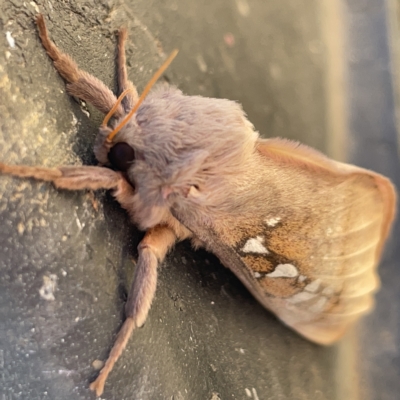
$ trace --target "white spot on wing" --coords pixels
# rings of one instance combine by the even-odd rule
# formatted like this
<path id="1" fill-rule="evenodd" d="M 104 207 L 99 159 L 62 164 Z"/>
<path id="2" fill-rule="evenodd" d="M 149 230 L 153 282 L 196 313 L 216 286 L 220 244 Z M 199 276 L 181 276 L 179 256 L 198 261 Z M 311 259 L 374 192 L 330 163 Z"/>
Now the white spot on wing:
<path id="1" fill-rule="evenodd" d="M 254 277 L 256 278 L 260 278 L 261 276 L 262 275 L 258 272 L 254 272 Z"/>
<path id="2" fill-rule="evenodd" d="M 264 238 L 257 236 L 256 238 L 252 238 L 248 240 L 247 241 L 242 249 L 243 252 L 250 253 L 267 254 L 269 253 L 267 249 L 262 243 L 264 242 Z"/>
<path id="3" fill-rule="evenodd" d="M 316 313 L 318 313 L 322 311 L 327 301 L 327 298 L 325 297 L 320 297 L 313 305 L 309 307 L 309 311 Z"/>
<path id="4" fill-rule="evenodd" d="M 269 227 L 273 227 L 280 222 L 281 218 L 280 217 L 276 217 L 274 218 L 267 218 L 265 221 L 265 222 Z"/>
<path id="5" fill-rule="evenodd" d="M 310 292 L 314 293 L 315 292 L 319 289 L 321 282 L 321 280 L 320 279 L 316 279 L 316 280 L 310 283 L 304 287 L 304 290 Z"/>
<path id="6" fill-rule="evenodd" d="M 287 299 L 288 302 L 296 304 L 294 303 L 297 303 L 307 301 L 312 299 L 318 295 L 316 294 L 307 292 L 301 291 L 303 292 L 300 292 Z"/>
<path id="7" fill-rule="evenodd" d="M 298 279 L 300 283 L 301 282 L 302 282 L 306 280 L 308 278 L 306 276 L 302 275 L 300 275 Z"/>
<path id="8" fill-rule="evenodd" d="M 6 38 L 8 43 L 11 48 L 15 48 L 15 41 L 11 34 L 11 32 L 7 31 L 6 34 Z"/>
<path id="9" fill-rule="evenodd" d="M 326 287 L 322 292 L 322 294 L 327 295 L 325 296 L 330 296 L 334 293 L 334 289 L 330 287 Z"/>
<path id="10" fill-rule="evenodd" d="M 291 264 L 279 264 L 275 269 L 274 271 L 268 274 L 267 275 L 267 276 L 272 278 L 281 277 L 288 277 L 292 278 L 297 276 L 298 275 L 298 271 L 296 267 Z"/>

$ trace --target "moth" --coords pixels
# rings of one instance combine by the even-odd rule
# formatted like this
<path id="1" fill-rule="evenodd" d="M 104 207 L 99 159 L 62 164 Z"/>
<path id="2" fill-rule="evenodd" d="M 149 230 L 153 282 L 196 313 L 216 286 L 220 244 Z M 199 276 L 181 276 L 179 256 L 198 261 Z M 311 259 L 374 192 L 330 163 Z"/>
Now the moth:
<path id="1" fill-rule="evenodd" d="M 358 318 L 372 308 L 373 294 L 379 284 L 376 267 L 395 214 L 396 194 L 391 182 L 382 175 L 351 165 L 337 162 L 306 146 L 283 139 L 261 139 L 239 104 L 228 100 L 185 95 L 176 88 L 164 85 L 151 88 L 175 54 L 170 57 L 149 83 L 140 98 L 133 83 L 128 80 L 125 59 L 126 29 L 119 30 L 117 60 L 118 98 L 99 80 L 78 68 L 74 61 L 50 40 L 43 16 L 39 15 L 36 20 L 40 38 L 56 69 L 67 83 L 68 93 L 92 104 L 106 115 L 95 142 L 94 152 L 100 166 L 68 166 L 51 169 L 47 168 L 0 164 L 0 173 L 52 182 L 57 188 L 70 190 L 109 189 L 136 225 L 147 232 L 138 247 L 138 260 L 126 305 L 126 319 L 118 334 L 108 359 L 96 380 L 89 387 L 99 395 L 103 392 L 106 379 L 123 350 L 133 330 L 145 322 L 156 290 L 157 268 L 176 242 L 189 238 L 194 247 L 204 247 L 218 257 L 243 283 L 259 302 L 287 325 L 304 337 L 319 344 L 330 344 L 339 339 Z"/>

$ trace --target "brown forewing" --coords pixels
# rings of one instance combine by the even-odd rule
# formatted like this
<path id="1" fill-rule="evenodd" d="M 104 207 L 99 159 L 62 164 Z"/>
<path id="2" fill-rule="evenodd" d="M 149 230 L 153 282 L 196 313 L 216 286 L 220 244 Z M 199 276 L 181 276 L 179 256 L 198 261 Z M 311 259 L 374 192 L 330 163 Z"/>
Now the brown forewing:
<path id="1" fill-rule="evenodd" d="M 380 253 L 394 214 L 395 193 L 389 181 L 378 174 L 352 166 L 335 162 L 306 147 L 279 140 L 270 140 L 258 142 L 258 173 L 265 177 L 259 193 L 265 200 L 253 215 L 224 215 L 213 223 L 213 232 L 188 220 L 181 221 L 218 256 L 223 264 L 232 270 L 262 304 L 276 314 L 281 320 L 307 338 L 320 344 L 328 344 L 339 338 L 353 321 L 370 309 L 373 303 L 373 293 L 379 285 L 376 268 Z"/>

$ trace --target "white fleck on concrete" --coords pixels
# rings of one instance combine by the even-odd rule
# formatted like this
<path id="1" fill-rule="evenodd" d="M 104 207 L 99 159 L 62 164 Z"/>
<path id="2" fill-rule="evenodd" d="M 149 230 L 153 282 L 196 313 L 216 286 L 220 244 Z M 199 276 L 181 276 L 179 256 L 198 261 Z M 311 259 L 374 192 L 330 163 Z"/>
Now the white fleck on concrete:
<path id="1" fill-rule="evenodd" d="M 315 292 L 319 289 L 321 282 L 321 280 L 319 279 L 315 279 L 317 280 L 313 281 L 304 287 L 304 290 L 310 292 L 314 293 Z"/>
<path id="2" fill-rule="evenodd" d="M 104 364 L 104 362 L 100 360 L 97 359 L 92 362 L 92 367 L 96 370 L 101 370 L 103 368 Z"/>
<path id="3" fill-rule="evenodd" d="M 258 396 L 255 388 L 252 388 L 252 391 L 254 400 L 259 400 L 259 397 Z"/>
<path id="4" fill-rule="evenodd" d="M 265 222 L 269 227 L 273 227 L 277 225 L 281 220 L 281 218 L 279 217 L 276 217 L 272 218 L 267 218 L 265 221 Z"/>
<path id="5" fill-rule="evenodd" d="M 264 238 L 257 236 L 256 238 L 252 238 L 248 240 L 247 241 L 242 249 L 243 252 L 250 253 L 267 254 L 269 253 L 267 249 L 263 244 L 264 240 Z"/>
<path id="6" fill-rule="evenodd" d="M 75 220 L 77 225 L 80 231 L 81 230 L 82 230 L 84 226 L 85 225 L 81 223 L 78 217 L 77 216 Z"/>
<path id="7" fill-rule="evenodd" d="M 40 10 L 37 4 L 33 1 L 32 0 L 29 4 L 33 7 L 36 13 L 39 14 L 40 12 Z"/>
<path id="8" fill-rule="evenodd" d="M 6 39 L 8 43 L 11 48 L 15 48 L 15 41 L 13 37 L 12 36 L 11 32 L 7 31 L 6 34 Z"/>
<path id="9" fill-rule="evenodd" d="M 25 231 L 26 227 L 24 223 L 23 222 L 19 222 L 17 226 L 17 230 L 19 234 L 19 235 L 23 235 L 23 234 Z"/>
<path id="10" fill-rule="evenodd" d="M 322 296 L 311 306 L 309 307 L 309 311 L 316 313 L 319 313 L 323 311 L 324 307 L 327 302 L 327 298 Z"/>
<path id="11" fill-rule="evenodd" d="M 206 63 L 202 55 L 200 54 L 198 54 L 196 58 L 197 63 L 199 68 L 201 72 L 205 73 L 206 72 L 208 68 Z"/>
<path id="12" fill-rule="evenodd" d="M 72 118 L 72 124 L 75 128 L 76 127 L 78 123 L 78 119 L 76 118 L 75 114 L 71 112 Z"/>
<path id="13" fill-rule="evenodd" d="M 297 276 L 298 275 L 298 271 L 297 269 L 294 265 L 290 264 L 279 264 L 275 269 L 275 270 L 270 273 L 267 274 L 268 277 L 274 278 L 281 277 L 285 277 L 292 278 Z"/>
<path id="14" fill-rule="evenodd" d="M 49 276 L 43 276 L 43 284 L 39 291 L 40 296 L 45 300 L 49 301 L 53 301 L 55 300 L 54 293 L 56 289 L 57 285 L 57 281 L 58 277 L 54 274 L 50 274 Z"/>
<path id="15" fill-rule="evenodd" d="M 248 0 L 236 0 L 236 3 L 239 14 L 243 16 L 243 17 L 247 17 L 249 15 L 250 11 L 250 7 L 247 1 Z"/>
<path id="16" fill-rule="evenodd" d="M 287 301 L 294 304 L 310 300 L 317 296 L 317 294 L 303 291 L 294 295 L 287 299 Z"/>
<path id="17" fill-rule="evenodd" d="M 281 66 L 275 63 L 269 63 L 269 71 L 271 78 L 278 81 L 278 80 L 282 79 L 282 75 L 283 75 Z"/>

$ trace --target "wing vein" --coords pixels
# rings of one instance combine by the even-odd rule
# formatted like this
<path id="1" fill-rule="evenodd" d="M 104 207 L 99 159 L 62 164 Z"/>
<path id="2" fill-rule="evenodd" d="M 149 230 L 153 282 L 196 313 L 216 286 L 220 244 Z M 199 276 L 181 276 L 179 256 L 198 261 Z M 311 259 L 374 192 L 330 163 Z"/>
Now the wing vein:
<path id="1" fill-rule="evenodd" d="M 376 240 L 363 247 L 352 253 L 347 254 L 339 256 L 328 256 L 318 257 L 324 260 L 333 260 L 337 259 L 338 260 L 343 260 L 351 258 L 366 252 L 367 251 L 374 247 L 380 242 L 380 238 L 377 239 L 379 240 Z"/>

